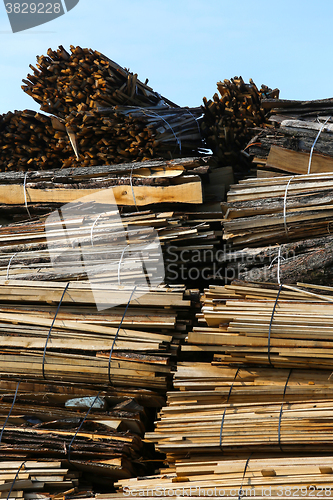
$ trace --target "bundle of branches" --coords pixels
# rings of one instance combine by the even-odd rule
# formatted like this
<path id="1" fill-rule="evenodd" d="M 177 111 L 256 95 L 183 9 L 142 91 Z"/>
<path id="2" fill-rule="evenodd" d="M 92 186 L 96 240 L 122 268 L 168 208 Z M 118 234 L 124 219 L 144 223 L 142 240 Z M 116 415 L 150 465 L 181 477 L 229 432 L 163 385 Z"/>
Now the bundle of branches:
<path id="1" fill-rule="evenodd" d="M 227 196 L 227 203 L 221 204 L 225 214 L 224 224 L 224 239 L 236 246 L 254 246 L 281 243 L 298 240 L 303 240 L 310 233 L 312 237 L 329 235 L 333 213 L 332 198 L 332 190 L 333 174 L 329 173 L 305 175 L 246 179 L 233 186 Z"/>
<path id="2" fill-rule="evenodd" d="M 333 243 L 333 236 L 325 236 L 327 237 L 309 239 L 273 246 L 254 248 L 246 248 L 236 251 L 230 251 L 226 253 L 223 260 L 226 266 L 224 275 L 230 280 L 237 278 L 244 281 L 265 282 L 276 282 L 279 276 L 282 283 L 291 284 L 298 282 L 310 283 L 318 285 L 331 285 L 333 276 L 333 257 L 332 253 Z"/>
<path id="3" fill-rule="evenodd" d="M 151 89 L 147 84 L 138 80 L 137 75 L 130 72 L 109 59 L 99 52 L 91 49 L 71 46 L 71 55 L 61 46 L 55 51 L 48 49 L 47 56 L 37 56 L 37 68 L 30 66 L 34 74 L 28 74 L 27 79 L 23 81 L 22 89 L 41 105 L 41 110 L 64 118 L 69 115 L 72 110 L 87 110 L 98 105 L 106 106 L 115 105 L 152 106 L 160 104 L 176 107 L 176 105 Z"/>
<path id="4" fill-rule="evenodd" d="M 0 116 L 0 171 L 15 170 L 24 171 L 33 169 L 56 168 L 60 168 L 63 161 L 69 156 L 63 148 L 64 138 L 66 144 L 69 143 L 66 133 L 58 129 L 63 127 L 59 121 L 55 117 L 51 117 L 29 110 L 9 112 Z"/>
<path id="5" fill-rule="evenodd" d="M 235 284 L 218 287 L 211 286 L 205 292 L 201 314 L 199 318 L 200 325 L 189 332 L 187 350 L 215 352 L 215 359 L 225 365 L 235 364 L 240 365 L 258 364 L 284 368 L 309 368 L 328 369 L 332 366 L 333 346 L 333 300 L 331 295 L 325 295 L 326 289 L 316 293 L 293 286 L 283 285 L 282 290 L 276 285 L 256 285 L 252 283 Z M 315 284 L 307 286 L 315 289 Z"/>
<path id="6" fill-rule="evenodd" d="M 77 149 L 77 158 L 73 153 L 69 141 L 66 150 L 69 156 L 63 166 L 70 166 L 74 164 L 84 166 L 132 161 L 139 161 L 150 158 L 163 157 L 167 158 L 198 155 L 203 146 L 200 130 L 200 119 L 202 112 L 200 108 L 143 107 L 116 106 L 112 108 L 101 108 L 87 112 L 72 111 L 66 119 L 66 129 L 73 133 Z M 63 135 L 67 134 L 64 128 Z"/>
<path id="7" fill-rule="evenodd" d="M 216 93 L 211 101 L 204 98 L 204 117 L 202 126 L 202 130 L 208 146 L 217 157 L 220 164 L 226 166 L 231 165 L 241 167 L 245 162 L 247 167 L 249 166 L 240 153 L 253 135 L 252 128 L 260 125 L 266 121 L 266 112 L 262 107 L 262 102 L 265 98 L 272 97 L 278 97 L 279 92 L 277 89 L 273 91 L 266 86 L 262 85 L 260 92 L 251 79 L 249 84 L 244 83 L 242 77 L 235 77 L 235 78 L 216 83 L 221 97 Z"/>

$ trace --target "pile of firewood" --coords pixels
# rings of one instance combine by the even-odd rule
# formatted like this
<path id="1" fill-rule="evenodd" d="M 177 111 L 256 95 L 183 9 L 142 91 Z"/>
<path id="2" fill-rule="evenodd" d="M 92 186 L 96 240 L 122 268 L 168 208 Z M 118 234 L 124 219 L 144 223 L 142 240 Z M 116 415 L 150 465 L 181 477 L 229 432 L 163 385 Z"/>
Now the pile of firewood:
<path id="1" fill-rule="evenodd" d="M 177 107 L 174 103 L 163 97 L 138 79 L 136 74 L 131 73 L 99 52 L 91 49 L 71 46 L 71 55 L 61 46 L 55 51 L 49 48 L 46 56 L 37 56 L 37 68 L 30 64 L 33 74 L 28 74 L 23 83 L 22 89 L 36 101 L 41 106 L 41 110 L 65 118 L 74 110 L 79 111 L 86 111 L 99 105 L 108 107 L 116 105 L 146 106 L 165 105 Z"/>
<path id="2" fill-rule="evenodd" d="M 29 110 L 10 112 L 0 116 L 0 171 L 16 170 L 23 171 L 55 168 L 104 165 L 137 161 L 158 157 L 188 156 L 197 154 L 201 143 L 200 126 L 200 117 L 202 113 L 201 108 L 171 108 L 165 107 L 142 108 L 122 107 L 106 108 L 84 112 L 73 111 L 66 119 L 62 120 Z"/>
<path id="3" fill-rule="evenodd" d="M 279 94 L 277 88 L 273 91 L 263 84 L 260 91 L 251 79 L 249 85 L 243 81 L 242 77 L 236 77 L 230 80 L 220 81 L 217 85 L 220 96 L 216 93 L 211 101 L 204 98 L 204 117 L 202 127 L 203 132 L 208 147 L 212 149 L 213 153 L 218 159 L 219 163 L 226 166 L 232 165 L 239 166 L 245 163 L 248 168 L 248 164 L 240 153 L 247 143 L 253 136 L 252 128 L 260 126 L 266 121 L 266 112 L 262 107 L 262 102 L 265 98 L 272 97 L 277 98 Z"/>
<path id="4" fill-rule="evenodd" d="M 61 125 L 57 119 L 31 110 L 10 112 L 0 115 L 0 171 L 12 171 L 16 170 L 21 171 L 51 168 L 62 168 L 62 162 L 69 156 L 63 147 L 64 137 L 66 144 L 69 143 L 67 135 L 62 130 L 58 130 Z"/>
<path id="5" fill-rule="evenodd" d="M 69 142 L 66 148 L 68 157 L 63 166 L 84 166 L 119 163 L 129 161 L 140 161 L 144 159 L 160 157 L 168 158 L 184 156 L 196 155 L 202 142 L 200 132 L 200 119 L 202 112 L 200 108 L 188 108 L 152 107 L 138 108 L 126 106 L 117 106 L 113 108 L 105 108 L 84 112 L 78 112 L 74 111 L 66 117 L 66 129 L 74 134 L 74 139 L 77 150 L 76 158 Z"/>

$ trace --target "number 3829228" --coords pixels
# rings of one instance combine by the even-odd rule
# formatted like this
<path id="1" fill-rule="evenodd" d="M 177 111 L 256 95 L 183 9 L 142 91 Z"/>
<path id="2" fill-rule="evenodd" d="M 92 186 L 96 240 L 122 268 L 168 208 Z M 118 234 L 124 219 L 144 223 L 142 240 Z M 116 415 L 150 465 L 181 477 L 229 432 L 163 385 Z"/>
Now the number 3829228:
<path id="1" fill-rule="evenodd" d="M 57 14 L 61 13 L 61 3 L 55 3 L 53 4 L 49 3 L 43 4 L 45 3 L 6 3 L 6 10 L 8 14 L 14 13 L 15 14 Z"/>

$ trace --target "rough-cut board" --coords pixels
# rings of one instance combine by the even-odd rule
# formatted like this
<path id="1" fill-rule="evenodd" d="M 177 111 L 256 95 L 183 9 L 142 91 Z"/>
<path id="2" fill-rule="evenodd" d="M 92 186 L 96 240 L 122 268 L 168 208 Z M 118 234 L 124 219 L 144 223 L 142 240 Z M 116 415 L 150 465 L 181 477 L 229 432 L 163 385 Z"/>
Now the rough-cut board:
<path id="1" fill-rule="evenodd" d="M 160 203 L 184 203 L 199 204 L 203 202 L 201 183 L 199 177 L 194 177 L 185 179 L 190 181 L 182 184 L 167 186 L 133 186 L 134 196 L 132 191 L 131 186 L 115 186 L 111 188 L 114 198 L 110 197 L 109 191 L 105 189 L 70 189 L 33 189 L 26 186 L 26 196 L 29 203 L 59 203 L 66 204 L 80 199 L 86 196 L 90 196 L 92 202 L 95 194 L 98 194 L 98 202 L 107 205 L 114 205 L 114 200 L 118 205 L 142 206 Z M 25 195 L 23 186 L 13 185 L 0 185 L 0 204 L 16 205 L 25 203 Z"/>
<path id="2" fill-rule="evenodd" d="M 272 167 L 287 172 L 298 174 L 307 174 L 309 166 L 310 160 L 309 154 L 302 152 L 290 150 L 273 145 L 270 150 L 265 167 Z M 333 157 L 316 154 L 313 154 L 310 166 L 310 173 L 333 172 Z"/>

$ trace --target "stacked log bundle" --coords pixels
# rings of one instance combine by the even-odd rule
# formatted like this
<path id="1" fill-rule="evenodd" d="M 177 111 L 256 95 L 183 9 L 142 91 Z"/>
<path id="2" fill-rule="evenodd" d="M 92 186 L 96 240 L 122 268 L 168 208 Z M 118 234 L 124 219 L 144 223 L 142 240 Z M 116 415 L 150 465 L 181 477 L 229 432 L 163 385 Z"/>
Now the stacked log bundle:
<path id="1" fill-rule="evenodd" d="M 79 424 L 72 421 L 51 422 L 43 426 L 15 426 L 7 425 L 4 431 L 0 447 L 2 458 L 11 461 L 20 461 L 44 459 L 63 460 L 67 461 L 67 467 L 84 471 L 88 474 L 98 475 L 112 480 L 129 477 L 145 470 L 145 467 L 140 467 L 140 459 L 144 454 L 144 446 L 140 437 L 130 432 L 124 433 L 114 431 L 101 424 L 90 422 L 85 427 L 78 431 Z M 151 458 L 147 453 L 145 459 Z"/>
<path id="2" fill-rule="evenodd" d="M 248 169 L 248 164 L 244 157 L 239 153 L 246 145 L 253 135 L 252 129 L 259 126 L 265 122 L 267 112 L 263 109 L 262 104 L 263 100 L 270 97 L 274 98 L 278 97 L 279 93 L 277 89 L 273 91 L 263 84 L 260 91 L 251 79 L 247 85 L 241 77 L 235 77 L 235 78 L 218 83 L 217 86 L 220 96 L 216 93 L 211 101 L 204 98 L 204 117 L 202 127 L 203 133 L 208 146 L 212 149 L 213 153 L 217 158 L 220 165 L 227 166 L 232 165 L 241 167 L 244 163 Z"/>
<path id="3" fill-rule="evenodd" d="M 282 122 L 280 126 L 268 131 L 264 129 L 257 134 L 248 145 L 247 151 L 254 156 L 253 162 L 257 168 L 257 177 L 270 177 L 285 173 L 302 174 L 311 173 L 332 172 L 333 168 L 333 151 L 331 146 L 332 132 L 332 124 L 308 122 L 296 120 L 287 120 Z"/>
<path id="4" fill-rule="evenodd" d="M 267 245 L 305 239 L 309 233 L 314 237 L 320 237 L 330 234 L 330 224 L 332 219 L 331 186 L 333 178 L 331 173 L 263 178 L 248 178 L 233 186 L 228 193 L 227 202 L 221 205 L 224 212 L 224 239 L 238 247 Z"/>
<path id="5" fill-rule="evenodd" d="M 296 174 L 316 173 L 332 171 L 332 157 L 333 153 L 331 145 L 333 104 L 332 98 L 318 101 L 295 101 L 266 99 L 262 104 L 269 116 L 270 125 L 253 129 L 253 136 L 244 150 L 253 157 L 253 161 L 257 168 L 257 175 L 265 177 L 277 175 L 277 172 L 288 172 Z"/>
<path id="6" fill-rule="evenodd" d="M 67 52 L 62 45 L 56 51 L 48 48 L 47 55 L 37 56 L 37 67 L 30 65 L 33 74 L 28 74 L 27 79 L 23 81 L 22 89 L 40 105 L 42 111 L 64 118 L 74 110 L 87 110 L 100 106 L 130 105 L 143 107 L 147 106 L 166 105 L 173 107 L 178 107 L 174 103 L 163 97 L 137 78 L 137 74 L 133 74 L 97 51 L 85 48 L 70 46 L 71 53 Z"/>
<path id="7" fill-rule="evenodd" d="M 202 310 L 198 317 L 200 323 L 188 335 L 187 345 L 182 346 L 183 352 L 209 352 L 214 354 L 214 359 L 223 365 L 259 365 L 286 368 L 312 368 L 329 369 L 332 365 L 332 345 L 331 338 L 333 305 L 332 288 L 310 285 L 299 287 L 287 285 L 258 285 L 249 283 L 220 286 L 211 286 L 206 290 L 202 300 Z"/>

